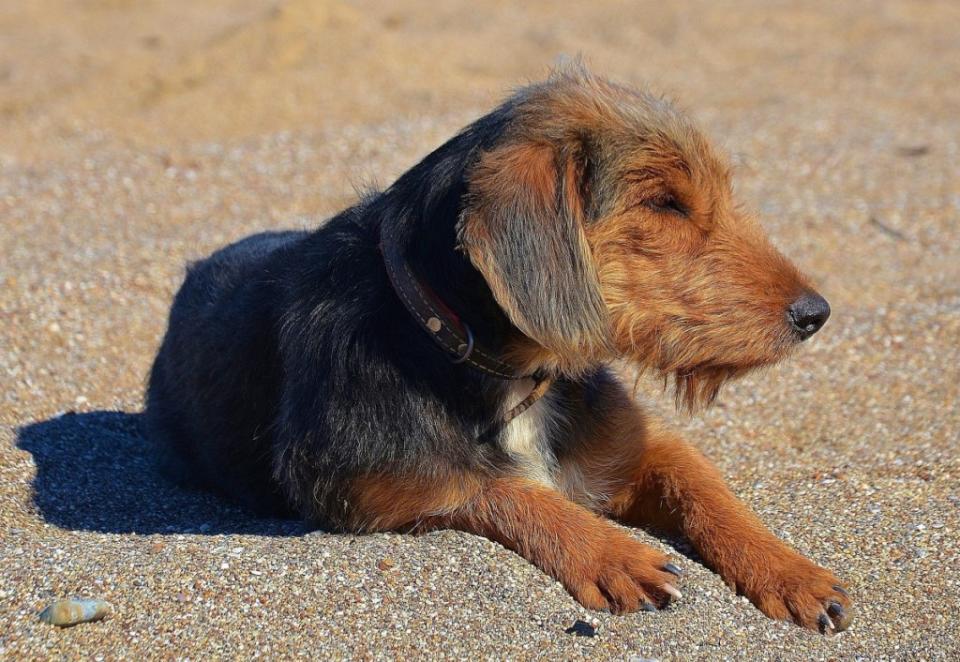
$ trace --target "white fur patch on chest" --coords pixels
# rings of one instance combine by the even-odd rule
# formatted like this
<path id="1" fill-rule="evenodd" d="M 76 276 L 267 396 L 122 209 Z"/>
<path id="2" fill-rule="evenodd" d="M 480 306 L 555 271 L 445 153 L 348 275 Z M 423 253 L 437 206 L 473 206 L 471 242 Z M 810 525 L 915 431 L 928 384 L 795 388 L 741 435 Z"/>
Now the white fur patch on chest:
<path id="1" fill-rule="evenodd" d="M 548 391 L 543 397 L 527 410 L 509 422 L 501 433 L 500 442 L 501 448 L 508 453 L 524 476 L 550 487 L 555 487 L 555 475 L 557 464 L 551 448 L 550 439 L 561 411 Z M 506 398 L 503 409 L 504 414 L 528 396 L 533 386 L 533 380 L 523 379 L 512 385 Z"/>

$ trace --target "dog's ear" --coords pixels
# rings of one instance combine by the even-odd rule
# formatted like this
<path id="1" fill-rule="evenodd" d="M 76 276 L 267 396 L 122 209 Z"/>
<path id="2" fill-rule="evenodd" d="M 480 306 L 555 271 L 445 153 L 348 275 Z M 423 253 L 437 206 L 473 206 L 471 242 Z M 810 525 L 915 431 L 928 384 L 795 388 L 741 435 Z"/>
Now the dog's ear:
<path id="1" fill-rule="evenodd" d="M 495 298 L 517 328 L 534 341 L 562 357 L 595 355 L 607 344 L 608 328 L 607 315 L 583 226 L 589 193 L 587 160 L 580 149 L 561 150 L 547 143 L 512 142 L 484 153 L 469 174 L 469 197 L 460 225 L 460 245 L 484 277 Z"/>

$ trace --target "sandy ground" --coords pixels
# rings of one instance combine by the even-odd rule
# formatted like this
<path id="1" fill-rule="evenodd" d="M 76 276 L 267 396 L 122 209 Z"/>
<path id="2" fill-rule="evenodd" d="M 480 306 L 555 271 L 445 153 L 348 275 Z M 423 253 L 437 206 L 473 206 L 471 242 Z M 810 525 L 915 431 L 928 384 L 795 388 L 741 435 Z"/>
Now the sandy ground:
<path id="1" fill-rule="evenodd" d="M 960 599 L 960 368 L 960 8 L 953 2 L 793 3 L 617 3 L 331 2 L 239 0 L 0 2 L 0 375 L 0 657 L 18 659 L 318 657 L 624 659 L 958 659 L 956 615 Z M 852 629 L 828 638 L 768 620 L 680 549 L 684 599 L 667 612 L 620 617 L 584 611 L 554 582 L 500 546 L 465 534 L 338 536 L 306 531 L 296 523 L 254 519 L 210 497 L 177 489 L 156 476 L 138 430 L 143 381 L 185 262 L 257 229 L 312 226 L 353 198 L 355 187 L 391 179 L 521 81 L 540 77 L 559 54 L 580 52 L 598 70 L 636 84 L 645 81 L 678 97 L 735 157 L 740 195 L 761 214 L 777 243 L 813 275 L 835 310 L 829 324 L 793 361 L 736 384 L 703 417 L 678 418 L 655 388 L 646 396 L 719 464 L 735 489 L 777 533 L 851 583 L 859 604 Z M 63 631 L 41 623 L 35 614 L 52 599 L 70 594 L 105 598 L 116 606 L 113 618 Z M 566 632 L 579 618 L 597 625 L 593 638 Z"/>

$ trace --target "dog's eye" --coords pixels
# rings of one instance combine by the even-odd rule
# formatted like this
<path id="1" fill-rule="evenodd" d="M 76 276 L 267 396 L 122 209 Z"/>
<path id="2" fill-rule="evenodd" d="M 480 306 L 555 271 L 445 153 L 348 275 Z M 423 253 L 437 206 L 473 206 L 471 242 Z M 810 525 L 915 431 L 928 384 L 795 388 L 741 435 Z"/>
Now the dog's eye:
<path id="1" fill-rule="evenodd" d="M 658 213 L 668 213 L 677 215 L 683 217 L 687 217 L 689 213 L 688 209 L 672 195 L 664 195 L 645 202 L 646 206 Z"/>

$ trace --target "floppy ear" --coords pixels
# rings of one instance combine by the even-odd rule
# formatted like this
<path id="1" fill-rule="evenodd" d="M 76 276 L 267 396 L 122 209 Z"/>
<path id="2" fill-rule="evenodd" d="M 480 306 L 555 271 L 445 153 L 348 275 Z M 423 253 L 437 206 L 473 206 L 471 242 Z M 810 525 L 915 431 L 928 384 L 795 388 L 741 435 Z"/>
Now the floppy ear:
<path id="1" fill-rule="evenodd" d="M 578 154 L 561 155 L 549 144 L 529 142 L 501 146 L 483 154 L 470 173 L 468 202 L 460 224 L 460 243 L 474 265 L 484 277 L 496 300 L 517 328 L 539 344 L 564 358 L 595 354 L 607 343 L 608 323 L 597 276 L 583 228 L 586 183 L 584 179 L 585 163 L 578 162 Z"/>

